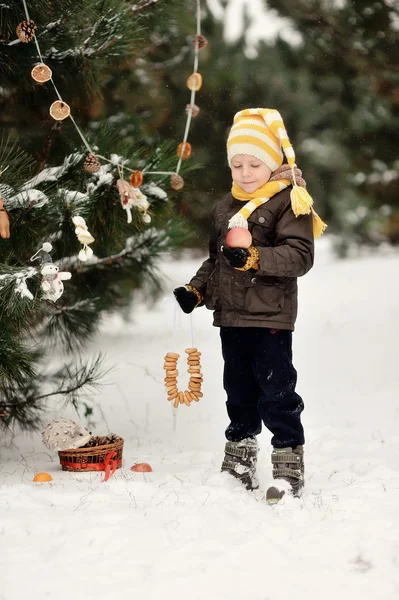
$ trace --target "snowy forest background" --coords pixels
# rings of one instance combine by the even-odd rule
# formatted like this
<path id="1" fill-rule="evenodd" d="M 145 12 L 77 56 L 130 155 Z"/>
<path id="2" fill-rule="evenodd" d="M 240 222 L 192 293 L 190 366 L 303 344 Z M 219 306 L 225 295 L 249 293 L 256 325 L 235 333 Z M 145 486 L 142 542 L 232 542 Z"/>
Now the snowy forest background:
<path id="1" fill-rule="evenodd" d="M 34 43 L 16 43 L 16 26 L 24 19 L 23 0 L 0 1 L 0 193 L 10 217 L 11 238 L 0 238 L 0 540 L 0 600 L 20 600 L 30 595 L 53 600 L 101 600 L 106 598 L 254 600 L 329 600 L 396 600 L 399 596 L 399 544 L 397 508 L 399 502 L 397 369 L 399 236 L 398 158 L 399 56 L 399 2 L 388 0 L 202 0 L 202 31 L 209 41 L 198 57 L 204 84 L 195 97 L 201 113 L 192 121 L 189 138 L 193 155 L 182 163 L 183 190 L 172 189 L 169 175 L 145 175 L 141 189 L 148 199 L 147 213 L 135 206 L 128 224 L 116 187 L 120 160 L 136 170 L 174 172 L 177 162 L 176 149 L 184 133 L 189 92 L 185 83 L 193 68 L 196 0 L 30 0 L 26 2 L 44 58 L 77 123 L 94 150 L 109 159 L 96 174 L 82 169 L 88 151 L 70 120 L 56 122 L 49 117 L 49 105 L 56 99 L 51 85 L 37 85 L 29 74 L 38 57 Z M 306 485 L 300 499 L 287 496 L 275 507 L 265 505 L 264 491 L 272 482 L 268 431 L 259 436 L 259 492 L 251 494 L 221 471 L 226 421 L 219 333 L 204 307 L 184 316 L 173 299 L 172 289 L 187 282 L 205 256 L 209 217 L 219 196 L 231 187 L 225 156 L 225 139 L 235 111 L 252 104 L 280 109 L 318 211 L 330 227 L 316 243 L 316 265 L 299 283 L 299 316 L 294 337 L 294 362 L 298 372 L 298 391 L 304 399 Z M 123 464 L 106 483 L 103 472 L 62 472 L 57 453 L 46 451 L 40 433 L 44 424 L 61 416 L 77 419 L 96 435 L 114 433 L 124 438 Z M 173 409 L 165 398 L 162 364 L 165 351 L 183 352 L 189 344 L 202 350 L 203 398 L 192 406 Z M 73 275 L 55 303 L 42 297 L 40 263 L 29 259 L 49 240 L 53 263 Z M 82 264 L 72 218 L 80 213 L 94 238 L 92 258 Z M 129 468 L 138 462 L 148 462 L 154 471 L 138 474 Z M 34 475 L 44 471 L 52 476 L 50 483 L 33 483 Z"/>
<path id="2" fill-rule="evenodd" d="M 398 52 L 399 9 L 396 0 L 339 2 L 312 0 L 255 2 L 211 0 L 202 3 L 201 28 L 209 43 L 200 53 L 200 69 L 204 84 L 198 95 L 200 114 L 193 120 L 189 138 L 194 153 L 181 167 L 186 186 L 176 193 L 164 176 L 147 177 L 142 187 L 150 202 L 151 226 L 144 225 L 137 210 L 130 225 L 118 203 L 116 162 L 123 156 L 131 166 L 157 171 L 175 169 L 177 144 L 182 140 L 186 119 L 185 108 L 189 98 L 186 81 L 192 70 L 196 2 L 143 0 L 134 4 L 120 0 L 71 2 L 67 0 L 26 2 L 38 26 L 37 38 L 63 97 L 67 97 L 77 124 L 99 153 L 111 158 L 98 175 L 87 175 L 81 167 L 87 151 L 70 120 L 53 122 L 47 110 L 55 95 L 50 85 L 37 85 L 28 74 L 38 55 L 34 44 L 15 44 L 15 24 L 24 18 L 23 3 L 15 0 L 0 4 L 0 133 L 0 191 L 10 216 L 12 237 L 0 240 L 0 312 L 2 323 L 0 338 L 0 414 L 3 427 L 17 423 L 29 429 L 38 425 L 42 401 L 60 392 L 77 407 L 83 388 L 95 384 L 101 374 L 101 355 L 88 364 L 79 359 L 79 350 L 94 335 L 104 315 L 127 310 L 137 292 L 154 301 L 162 291 L 157 260 L 166 253 L 189 248 L 205 252 L 209 218 L 216 201 L 230 187 L 230 175 L 225 163 L 225 138 L 235 112 L 245 106 L 277 107 L 282 114 L 319 213 L 329 225 L 328 236 L 340 257 L 362 247 L 376 247 L 399 242 L 398 161 L 397 157 L 399 89 Z M 56 304 L 40 300 L 40 271 L 28 259 L 47 241 L 52 241 L 55 264 L 73 274 L 66 291 Z M 80 249 L 70 218 L 79 211 L 95 239 L 95 260 L 79 266 L 75 258 Z M 53 346 L 62 347 L 71 357 L 58 372 L 43 374 L 43 362 Z M 15 292 L 22 279 L 33 299 Z"/>

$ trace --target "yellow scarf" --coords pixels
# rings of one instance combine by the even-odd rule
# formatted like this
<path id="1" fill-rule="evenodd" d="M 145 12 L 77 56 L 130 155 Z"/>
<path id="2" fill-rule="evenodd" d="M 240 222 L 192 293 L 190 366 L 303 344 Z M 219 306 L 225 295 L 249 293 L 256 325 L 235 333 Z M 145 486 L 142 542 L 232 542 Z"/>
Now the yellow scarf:
<path id="1" fill-rule="evenodd" d="M 269 181 L 249 195 L 241 187 L 234 183 L 231 192 L 233 197 L 241 201 L 246 201 L 244 207 L 235 215 L 230 220 L 228 225 L 229 229 L 236 227 L 243 227 L 248 229 L 248 224 L 247 219 L 257 208 L 265 203 L 276 194 L 290 186 L 292 182 L 288 179 L 280 179 L 276 181 Z M 294 177 L 293 188 L 290 193 L 292 209 L 296 217 L 303 215 L 312 213 L 313 221 L 313 231 L 314 237 L 319 237 L 325 230 L 327 226 L 313 209 L 313 200 L 306 189 L 297 185 Z"/>

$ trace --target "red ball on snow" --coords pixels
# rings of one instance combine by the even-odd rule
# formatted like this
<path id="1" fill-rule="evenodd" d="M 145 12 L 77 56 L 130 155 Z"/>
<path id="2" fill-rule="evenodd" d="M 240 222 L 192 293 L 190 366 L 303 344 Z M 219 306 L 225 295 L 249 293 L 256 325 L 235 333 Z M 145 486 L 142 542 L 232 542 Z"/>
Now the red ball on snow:
<path id="1" fill-rule="evenodd" d="M 147 463 L 140 463 L 133 465 L 131 468 L 132 471 L 139 472 L 151 472 L 152 470 L 151 466 Z"/>
<path id="2" fill-rule="evenodd" d="M 230 229 L 226 237 L 226 244 L 231 248 L 246 248 L 246 249 L 250 247 L 252 243 L 252 236 L 248 229 L 240 227 L 237 227 Z"/>

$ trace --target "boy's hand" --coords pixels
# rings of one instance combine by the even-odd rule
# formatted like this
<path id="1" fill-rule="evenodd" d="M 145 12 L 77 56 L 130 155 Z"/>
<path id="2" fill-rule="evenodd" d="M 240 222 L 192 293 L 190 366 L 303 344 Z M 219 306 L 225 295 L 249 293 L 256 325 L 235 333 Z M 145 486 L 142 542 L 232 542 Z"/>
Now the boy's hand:
<path id="1" fill-rule="evenodd" d="M 197 305 L 199 301 L 198 296 L 195 292 L 189 290 L 183 286 L 174 289 L 173 293 L 176 299 L 184 313 L 188 314 L 192 312 Z"/>
<path id="2" fill-rule="evenodd" d="M 223 246 L 222 251 L 224 255 L 229 262 L 232 267 L 237 268 L 241 268 L 245 265 L 250 254 L 248 250 L 243 248 L 230 248 L 226 246 Z"/>

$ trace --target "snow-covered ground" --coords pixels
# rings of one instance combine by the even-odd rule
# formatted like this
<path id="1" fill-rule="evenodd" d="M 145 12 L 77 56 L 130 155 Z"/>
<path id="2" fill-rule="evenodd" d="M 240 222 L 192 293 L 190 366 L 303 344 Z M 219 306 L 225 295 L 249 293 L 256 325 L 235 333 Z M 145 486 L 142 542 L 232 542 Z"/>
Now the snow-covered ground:
<path id="1" fill-rule="evenodd" d="M 305 401 L 304 423 L 306 430 L 306 486 L 301 500 L 287 497 L 274 507 L 266 506 L 261 494 L 251 495 L 220 471 L 226 421 L 218 331 L 211 326 L 211 313 L 202 308 L 193 314 L 194 344 L 203 352 L 204 396 L 198 404 L 173 410 L 163 392 L 163 358 L 165 351 L 182 351 L 191 344 L 190 318 L 184 315 L 174 323 L 174 302 L 162 299 L 153 309 L 137 305 L 129 323 L 118 316 L 108 320 L 87 354 L 103 349 L 114 369 L 107 377 L 108 383 L 95 398 L 95 434 L 114 432 L 125 438 L 124 466 L 105 484 L 101 473 L 76 474 L 61 472 L 57 456 L 46 451 L 38 435 L 16 437 L 12 443 L 2 444 L 0 451 L 0 600 L 21 600 L 27 597 L 60 600 L 118 599 L 263 600 L 397 600 L 399 596 L 399 448 L 398 355 L 399 255 L 369 257 L 338 262 L 329 255 L 327 240 L 319 241 L 316 266 L 300 283 L 300 312 L 294 342 L 295 363 L 299 373 L 298 389 Z M 162 270 L 169 279 L 165 293 L 187 281 L 201 261 L 166 262 Z M 259 476 L 264 489 L 271 481 L 269 433 L 262 432 Z M 131 464 L 147 460 L 154 472 L 143 475 L 130 471 Z M 51 484 L 33 484 L 32 479 L 37 471 L 47 471 L 54 477 Z M 72 412 L 53 406 L 53 415 L 73 416 Z"/>

